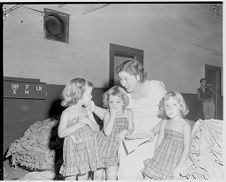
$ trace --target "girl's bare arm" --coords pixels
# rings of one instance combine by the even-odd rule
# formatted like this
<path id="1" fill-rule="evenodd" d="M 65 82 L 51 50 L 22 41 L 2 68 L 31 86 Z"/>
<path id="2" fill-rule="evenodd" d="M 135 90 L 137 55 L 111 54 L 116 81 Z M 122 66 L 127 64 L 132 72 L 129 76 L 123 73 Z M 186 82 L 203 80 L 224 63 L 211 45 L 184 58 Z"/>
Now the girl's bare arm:
<path id="1" fill-rule="evenodd" d="M 107 113 L 106 113 L 104 117 L 104 123 L 103 130 L 105 134 L 106 135 L 110 135 L 113 127 L 115 116 L 113 114 Z"/>
<path id="2" fill-rule="evenodd" d="M 93 113 L 94 111 L 94 114 L 102 120 L 104 120 L 104 116 L 107 111 L 107 109 L 102 108 L 95 105 L 94 108 Z"/>
<path id="3" fill-rule="evenodd" d="M 67 128 L 68 122 L 69 121 L 71 121 L 69 120 L 74 118 L 70 118 L 70 115 L 68 111 L 64 111 L 61 116 L 60 121 L 58 128 L 58 136 L 61 138 L 63 138 L 70 135 L 76 131 L 78 129 L 84 126 L 85 124 L 77 122 L 77 123 L 68 127 Z"/>
<path id="4" fill-rule="evenodd" d="M 129 124 L 128 128 L 127 135 L 131 134 L 134 130 L 134 118 L 133 111 L 130 109 L 127 110 L 128 116 L 128 120 Z"/>

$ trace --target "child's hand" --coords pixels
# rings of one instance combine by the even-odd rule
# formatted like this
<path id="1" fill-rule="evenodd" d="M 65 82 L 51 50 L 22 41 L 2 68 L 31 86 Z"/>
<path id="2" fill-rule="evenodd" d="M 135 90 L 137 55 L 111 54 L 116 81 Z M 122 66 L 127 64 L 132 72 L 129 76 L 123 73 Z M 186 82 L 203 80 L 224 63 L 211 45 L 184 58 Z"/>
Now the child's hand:
<path id="1" fill-rule="evenodd" d="M 110 115 L 113 117 L 115 117 L 116 113 L 116 109 L 112 106 L 109 107 Z"/>

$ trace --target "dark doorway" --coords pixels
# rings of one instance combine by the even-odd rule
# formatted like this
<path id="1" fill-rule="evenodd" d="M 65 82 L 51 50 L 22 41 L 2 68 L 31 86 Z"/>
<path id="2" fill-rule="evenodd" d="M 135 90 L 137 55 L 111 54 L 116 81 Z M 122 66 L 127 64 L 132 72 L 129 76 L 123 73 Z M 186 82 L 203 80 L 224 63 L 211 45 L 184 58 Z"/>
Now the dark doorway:
<path id="1" fill-rule="evenodd" d="M 215 114 L 215 118 L 218 119 L 223 119 L 223 97 L 222 76 L 222 68 L 220 67 L 209 65 L 205 65 L 205 76 L 207 81 L 207 85 L 212 88 L 215 93 L 215 97 L 214 100 L 216 107 Z"/>
<path id="2" fill-rule="evenodd" d="M 134 58 L 136 59 L 143 64 L 143 61 L 144 51 L 140 49 L 133 48 L 120 45 L 110 43 L 110 79 L 110 87 L 114 85 L 119 85 L 119 80 L 115 71 L 116 67 L 120 64 L 126 60 L 130 58 Z"/>

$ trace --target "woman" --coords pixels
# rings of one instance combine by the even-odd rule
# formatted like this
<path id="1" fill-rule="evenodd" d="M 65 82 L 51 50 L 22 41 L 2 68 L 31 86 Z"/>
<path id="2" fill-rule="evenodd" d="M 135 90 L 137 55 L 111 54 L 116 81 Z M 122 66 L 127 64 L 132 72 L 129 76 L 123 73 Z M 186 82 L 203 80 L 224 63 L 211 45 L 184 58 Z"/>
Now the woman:
<path id="1" fill-rule="evenodd" d="M 119 77 L 121 85 L 125 88 L 128 94 L 130 101 L 128 108 L 132 109 L 134 113 L 134 131 L 130 137 L 130 139 L 134 139 L 135 142 L 137 138 L 147 136 L 148 138 L 149 131 L 153 129 L 157 125 L 160 120 L 157 116 L 158 109 L 158 105 L 163 96 L 167 93 L 165 86 L 162 81 L 151 80 L 147 80 L 147 76 L 141 63 L 136 60 L 132 59 L 124 62 L 115 69 Z M 125 148 L 121 144 L 119 151 L 120 159 L 120 163 L 118 177 L 119 180 L 137 179 L 138 173 L 142 169 L 144 160 L 153 156 L 155 140 L 152 142 L 148 142 L 140 146 L 133 152 L 127 155 Z M 93 111 L 96 115 L 102 119 L 103 117 L 104 110 L 98 107 L 94 107 Z M 158 132 L 158 128 L 154 130 Z"/>

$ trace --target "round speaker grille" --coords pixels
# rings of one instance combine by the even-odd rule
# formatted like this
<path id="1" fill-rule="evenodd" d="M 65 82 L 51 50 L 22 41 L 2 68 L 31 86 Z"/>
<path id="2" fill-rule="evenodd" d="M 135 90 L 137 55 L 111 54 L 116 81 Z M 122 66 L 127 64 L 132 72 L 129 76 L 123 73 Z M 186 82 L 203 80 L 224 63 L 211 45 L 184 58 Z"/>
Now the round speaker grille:
<path id="1" fill-rule="evenodd" d="M 59 38 L 63 35 L 64 31 L 64 23 L 60 17 L 56 15 L 50 15 L 46 17 L 45 22 L 45 27 L 49 34 L 52 36 Z"/>

